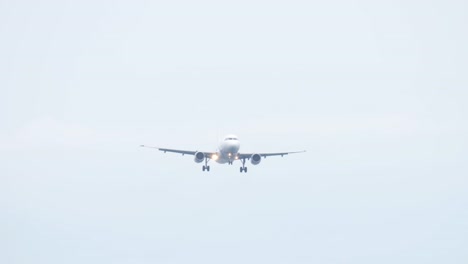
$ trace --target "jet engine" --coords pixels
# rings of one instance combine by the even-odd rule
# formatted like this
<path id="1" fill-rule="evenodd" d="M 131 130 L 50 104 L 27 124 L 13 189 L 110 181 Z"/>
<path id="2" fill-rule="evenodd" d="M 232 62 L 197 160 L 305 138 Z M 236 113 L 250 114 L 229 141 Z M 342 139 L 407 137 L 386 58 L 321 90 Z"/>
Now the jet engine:
<path id="1" fill-rule="evenodd" d="M 261 161 L 261 156 L 258 154 L 253 154 L 250 158 L 252 164 L 254 165 L 258 165 Z"/>
<path id="2" fill-rule="evenodd" d="M 200 163 L 204 161 L 205 159 L 205 154 L 202 152 L 196 152 L 194 156 L 194 160 L 196 163 Z"/>

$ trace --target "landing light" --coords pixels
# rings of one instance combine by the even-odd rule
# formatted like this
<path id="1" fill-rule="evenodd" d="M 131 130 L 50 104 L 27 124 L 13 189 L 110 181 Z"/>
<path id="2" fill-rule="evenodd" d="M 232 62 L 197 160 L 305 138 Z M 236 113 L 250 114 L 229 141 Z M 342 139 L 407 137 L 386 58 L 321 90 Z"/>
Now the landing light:
<path id="1" fill-rule="evenodd" d="M 214 160 L 217 160 L 218 159 L 218 155 L 214 154 L 213 154 L 211 158 Z"/>

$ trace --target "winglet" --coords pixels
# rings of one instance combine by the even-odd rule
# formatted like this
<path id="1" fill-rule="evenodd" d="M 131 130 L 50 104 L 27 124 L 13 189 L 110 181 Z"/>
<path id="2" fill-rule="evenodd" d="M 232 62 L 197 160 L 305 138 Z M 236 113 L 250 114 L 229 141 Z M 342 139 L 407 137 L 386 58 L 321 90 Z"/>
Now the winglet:
<path id="1" fill-rule="evenodd" d="M 157 147 L 144 145 L 140 145 L 140 147 L 144 147 L 149 148 L 160 149 Z"/>

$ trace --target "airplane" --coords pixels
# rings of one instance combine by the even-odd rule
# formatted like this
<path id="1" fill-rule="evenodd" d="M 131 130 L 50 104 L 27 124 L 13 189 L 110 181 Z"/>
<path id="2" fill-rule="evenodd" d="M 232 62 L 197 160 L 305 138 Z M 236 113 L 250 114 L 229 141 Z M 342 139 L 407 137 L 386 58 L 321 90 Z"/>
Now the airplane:
<path id="1" fill-rule="evenodd" d="M 227 135 L 224 139 L 220 144 L 217 151 L 213 152 L 208 152 L 185 150 L 181 150 L 164 148 L 154 147 L 143 145 L 140 147 L 154 148 L 164 152 L 178 153 L 184 155 L 193 155 L 195 163 L 206 163 L 202 166 L 202 170 L 209 172 L 211 167 L 207 164 L 211 160 L 213 160 L 220 164 L 226 164 L 232 165 L 234 161 L 239 160 L 242 162 L 242 166 L 240 168 L 240 173 L 244 172 L 247 173 L 247 168 L 245 165 L 246 160 L 250 160 L 252 165 L 258 165 L 261 161 L 262 157 L 265 158 L 271 156 L 282 156 L 290 154 L 299 153 L 306 152 L 304 151 L 287 152 L 269 153 L 239 153 L 240 145 L 240 141 L 236 135 Z"/>

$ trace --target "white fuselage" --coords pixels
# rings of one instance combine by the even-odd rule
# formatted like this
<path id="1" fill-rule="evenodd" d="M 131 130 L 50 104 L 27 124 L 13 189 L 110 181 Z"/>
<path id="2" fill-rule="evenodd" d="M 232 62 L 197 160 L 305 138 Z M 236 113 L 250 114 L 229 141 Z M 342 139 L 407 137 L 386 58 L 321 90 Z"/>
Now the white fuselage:
<path id="1" fill-rule="evenodd" d="M 238 159 L 238 154 L 240 147 L 240 142 L 236 136 L 232 135 L 230 136 L 226 136 L 224 140 L 220 143 L 218 151 L 217 159 L 213 159 L 218 163 L 222 164 L 226 163 L 230 163 Z"/>

